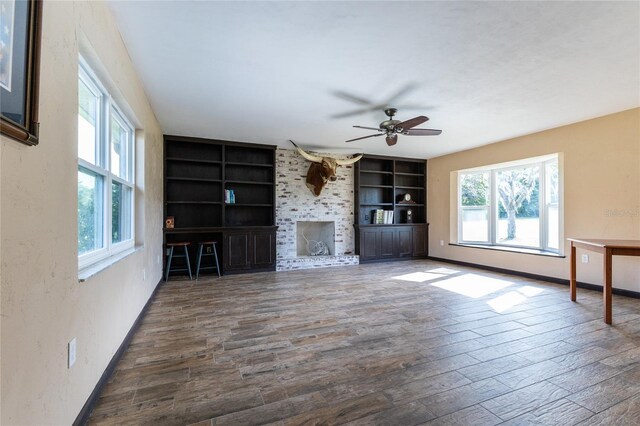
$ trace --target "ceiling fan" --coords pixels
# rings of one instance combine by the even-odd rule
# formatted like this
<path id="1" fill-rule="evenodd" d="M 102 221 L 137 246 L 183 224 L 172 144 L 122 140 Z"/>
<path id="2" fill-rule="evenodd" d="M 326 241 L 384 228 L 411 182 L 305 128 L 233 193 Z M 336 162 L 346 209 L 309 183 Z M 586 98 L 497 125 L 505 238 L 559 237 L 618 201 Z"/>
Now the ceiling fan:
<path id="1" fill-rule="evenodd" d="M 397 108 L 387 108 L 384 112 L 390 118 L 380 123 L 379 128 L 360 126 L 354 126 L 352 127 L 371 130 L 375 130 L 381 133 L 379 133 L 349 140 L 345 142 L 351 142 L 363 139 L 385 135 L 387 145 L 392 146 L 397 143 L 398 134 L 417 136 L 440 135 L 443 130 L 429 129 L 415 129 L 414 127 L 423 123 L 429 120 L 429 118 L 425 116 L 418 116 L 402 122 L 398 120 L 394 120 L 393 117 L 397 112 Z"/>

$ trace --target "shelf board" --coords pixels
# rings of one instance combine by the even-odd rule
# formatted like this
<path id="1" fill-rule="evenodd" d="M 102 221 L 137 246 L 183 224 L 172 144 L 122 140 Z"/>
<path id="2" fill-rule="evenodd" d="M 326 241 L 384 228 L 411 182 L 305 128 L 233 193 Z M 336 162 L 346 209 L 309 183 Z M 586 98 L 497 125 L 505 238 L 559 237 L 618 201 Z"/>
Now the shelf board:
<path id="1" fill-rule="evenodd" d="M 396 188 L 399 189 L 409 189 L 424 190 L 424 187 L 416 186 L 400 186 L 396 185 Z"/>
<path id="2" fill-rule="evenodd" d="M 166 201 L 167 204 L 193 204 L 216 205 L 220 205 L 223 203 L 219 201 Z"/>
<path id="3" fill-rule="evenodd" d="M 185 162 L 199 163 L 214 164 L 221 164 L 223 163 L 219 160 L 209 160 L 197 159 L 193 159 L 174 157 L 166 157 L 166 161 Z"/>
<path id="4" fill-rule="evenodd" d="M 396 203 L 396 207 L 424 207 L 424 204 L 416 203 Z"/>
<path id="5" fill-rule="evenodd" d="M 222 226 L 214 226 L 210 227 L 185 227 L 163 228 L 164 233 L 199 233 L 216 232 L 220 232 L 223 230 Z"/>
<path id="6" fill-rule="evenodd" d="M 228 166 L 230 165 L 233 166 L 244 166 L 257 167 L 274 168 L 273 164 L 250 163 L 238 162 L 232 162 L 228 161 L 224 164 Z"/>
<path id="7" fill-rule="evenodd" d="M 360 203 L 360 206 L 391 206 L 394 204 L 392 203 Z"/>
<path id="8" fill-rule="evenodd" d="M 172 181 L 183 181 L 204 182 L 208 182 L 219 183 L 223 181 L 220 179 L 215 179 L 197 178 L 177 177 L 169 177 L 169 176 L 165 179 Z"/>
<path id="9" fill-rule="evenodd" d="M 230 206 L 249 207 L 273 207 L 273 204 L 262 204 L 244 203 L 225 203 L 225 206 L 230 207 Z"/>
<path id="10" fill-rule="evenodd" d="M 384 189 L 389 188 L 393 188 L 393 186 L 391 185 L 360 185 L 361 188 L 382 188 Z"/>
<path id="11" fill-rule="evenodd" d="M 258 185 L 271 186 L 274 184 L 271 182 L 261 182 L 251 181 L 231 180 L 225 180 L 225 183 L 234 184 L 241 184 Z"/>
<path id="12" fill-rule="evenodd" d="M 416 173 L 400 172 L 396 172 L 395 175 L 406 176 L 417 176 L 424 177 L 424 173 Z"/>
<path id="13" fill-rule="evenodd" d="M 363 173 L 369 173 L 378 174 L 391 175 L 394 173 L 390 171 L 382 171 L 370 170 L 366 170 L 360 169 L 360 172 Z"/>

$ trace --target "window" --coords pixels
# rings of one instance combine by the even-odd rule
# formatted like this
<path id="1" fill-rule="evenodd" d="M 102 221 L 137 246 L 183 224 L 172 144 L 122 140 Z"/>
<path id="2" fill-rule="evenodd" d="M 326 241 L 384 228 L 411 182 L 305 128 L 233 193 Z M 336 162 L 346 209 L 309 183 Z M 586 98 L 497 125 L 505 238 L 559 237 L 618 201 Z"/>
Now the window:
<path id="1" fill-rule="evenodd" d="M 87 64 L 81 58 L 79 70 L 78 91 L 78 245 L 79 268 L 82 268 L 133 246 L 134 242 L 134 130 Z"/>
<path id="2" fill-rule="evenodd" d="M 477 244 L 515 247 L 555 252 L 560 252 L 560 216 L 561 218 L 560 179 L 557 154 L 550 156 L 524 160 L 517 162 L 458 172 L 458 243 Z"/>

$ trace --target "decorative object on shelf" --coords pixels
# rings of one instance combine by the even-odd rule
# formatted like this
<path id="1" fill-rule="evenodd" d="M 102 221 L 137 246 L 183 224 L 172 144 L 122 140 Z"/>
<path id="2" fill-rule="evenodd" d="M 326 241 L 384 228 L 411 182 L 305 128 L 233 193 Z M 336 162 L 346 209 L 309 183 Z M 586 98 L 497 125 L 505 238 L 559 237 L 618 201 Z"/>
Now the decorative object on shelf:
<path id="1" fill-rule="evenodd" d="M 165 220 L 165 228 L 168 229 L 173 229 L 175 225 L 175 221 L 174 216 L 168 216 Z"/>
<path id="2" fill-rule="evenodd" d="M 352 127 L 373 130 L 380 132 L 380 133 L 357 138 L 348 140 L 345 142 L 350 142 L 379 136 L 386 135 L 386 142 L 388 146 L 394 146 L 397 142 L 398 134 L 417 136 L 441 135 L 442 130 L 432 129 L 414 129 L 414 127 L 423 123 L 429 120 L 429 118 L 425 116 L 418 116 L 402 122 L 398 120 L 394 120 L 393 117 L 398 110 L 395 108 L 388 108 L 384 110 L 389 119 L 384 121 L 379 124 L 379 128 L 362 126 L 354 126 Z"/>
<path id="3" fill-rule="evenodd" d="M 317 156 L 307 153 L 290 140 L 293 145 L 304 158 L 312 162 L 308 170 L 306 178 L 306 185 L 316 197 L 319 196 L 322 190 L 328 181 L 334 181 L 337 179 L 336 172 L 337 165 L 350 165 L 355 163 L 361 159 L 364 154 L 360 154 L 348 160 L 339 160 L 329 157 L 323 157 Z"/>
<path id="4" fill-rule="evenodd" d="M 417 203 L 413 200 L 412 199 L 411 194 L 407 193 L 403 194 L 401 194 L 397 196 L 397 203 L 400 204 L 414 204 Z"/>
<path id="5" fill-rule="evenodd" d="M 414 223 L 413 222 L 413 214 L 411 209 L 407 209 L 405 213 L 405 223 L 410 224 Z"/>
<path id="6" fill-rule="evenodd" d="M 307 239 L 304 233 L 302 235 L 306 242 L 307 251 L 310 256 L 325 256 L 330 255 L 330 252 L 328 246 L 325 242 L 312 240 Z"/>
<path id="7" fill-rule="evenodd" d="M 38 145 L 38 105 L 40 54 L 42 1 L 38 0 L 22 1 L 4 1 L 0 2 L 2 6 L 1 17 L 2 26 L 0 37 L 0 98 L 2 99 L 0 115 L 0 133 L 25 144 L 32 145 Z"/>

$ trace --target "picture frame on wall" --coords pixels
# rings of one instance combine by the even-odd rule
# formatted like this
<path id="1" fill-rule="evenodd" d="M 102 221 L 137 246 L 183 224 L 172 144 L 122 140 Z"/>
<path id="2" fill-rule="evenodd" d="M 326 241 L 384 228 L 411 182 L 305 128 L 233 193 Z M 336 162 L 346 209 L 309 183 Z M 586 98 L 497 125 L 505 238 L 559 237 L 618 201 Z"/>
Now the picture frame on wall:
<path id="1" fill-rule="evenodd" d="M 2 26 L 0 30 L 0 133 L 8 137 L 28 145 L 38 145 L 38 101 L 42 8 L 42 0 L 0 0 L 0 10 Z"/>

